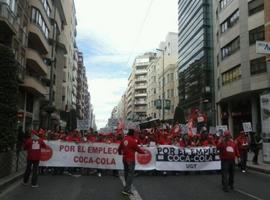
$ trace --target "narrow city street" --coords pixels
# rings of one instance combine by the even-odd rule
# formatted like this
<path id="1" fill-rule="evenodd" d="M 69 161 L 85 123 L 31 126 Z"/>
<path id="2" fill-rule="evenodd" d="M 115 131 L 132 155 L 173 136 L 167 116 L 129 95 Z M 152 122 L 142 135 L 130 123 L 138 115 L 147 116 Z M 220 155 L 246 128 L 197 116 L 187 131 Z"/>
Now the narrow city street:
<path id="1" fill-rule="evenodd" d="M 220 182 L 220 174 L 202 172 L 204 173 L 179 174 L 175 175 L 169 174 L 166 176 L 157 176 L 145 174 L 142 174 L 136 177 L 134 183 L 134 191 L 135 196 L 131 196 L 130 199 L 157 200 L 175 200 L 179 199 L 190 200 L 194 199 L 207 200 L 215 199 L 222 200 L 235 200 L 270 199 L 269 185 L 270 179 L 269 175 L 262 174 L 255 172 L 248 172 L 244 174 L 239 172 L 236 173 L 236 177 L 235 190 L 225 194 L 221 189 Z M 60 176 L 44 175 L 39 178 L 40 188 L 33 188 L 29 185 L 25 186 L 18 182 L 0 195 L 0 200 L 37 200 L 83 200 L 87 199 L 96 200 L 114 200 L 129 199 L 121 194 L 122 187 L 122 183 L 120 178 L 109 175 L 103 175 L 101 178 L 94 175 L 88 176 L 76 176 L 64 175 Z"/>

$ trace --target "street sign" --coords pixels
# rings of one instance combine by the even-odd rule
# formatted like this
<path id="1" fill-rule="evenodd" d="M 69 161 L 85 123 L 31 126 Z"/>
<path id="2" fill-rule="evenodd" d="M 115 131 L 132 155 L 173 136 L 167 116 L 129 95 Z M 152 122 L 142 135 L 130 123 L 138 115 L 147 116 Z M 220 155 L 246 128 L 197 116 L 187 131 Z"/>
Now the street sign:
<path id="1" fill-rule="evenodd" d="M 260 41 L 256 41 L 256 53 L 261 54 L 270 54 L 270 42 Z"/>

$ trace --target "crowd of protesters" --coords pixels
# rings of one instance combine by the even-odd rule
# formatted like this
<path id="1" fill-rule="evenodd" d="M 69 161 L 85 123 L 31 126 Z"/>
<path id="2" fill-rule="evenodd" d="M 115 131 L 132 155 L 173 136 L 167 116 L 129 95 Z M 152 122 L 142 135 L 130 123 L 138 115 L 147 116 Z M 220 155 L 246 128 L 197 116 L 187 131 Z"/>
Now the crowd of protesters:
<path id="1" fill-rule="evenodd" d="M 207 117 L 195 111 L 186 125 L 176 123 L 172 125 L 166 124 L 155 124 L 149 128 L 145 128 L 141 129 L 137 128 L 132 129 L 132 139 L 138 147 L 143 146 L 173 145 L 181 148 L 198 147 L 216 147 L 220 152 L 221 165 L 222 183 L 224 191 L 228 191 L 228 186 L 233 189 L 235 159 L 238 158 L 240 168 L 244 174 L 246 171 L 246 167 L 248 151 L 252 150 L 255 154 L 253 158 L 253 163 L 257 165 L 258 154 L 260 142 L 258 134 L 250 134 L 243 131 L 236 133 L 237 138 L 233 139 L 229 131 L 219 131 L 212 133 L 206 128 Z M 84 131 L 72 130 L 74 131 L 54 131 L 41 129 L 28 132 L 29 137 L 24 144 L 25 149 L 28 151 L 28 161 L 23 183 L 26 184 L 29 178 L 31 166 L 34 168 L 32 179 L 32 186 L 37 187 L 37 169 L 39 161 L 36 155 L 41 153 L 41 146 L 45 146 L 44 140 L 56 140 L 65 142 L 86 143 L 105 143 L 109 144 L 114 143 L 121 145 L 127 138 L 124 129 L 119 127 L 112 133 L 99 133 L 92 130 Z M 95 170 L 86 168 L 70 167 L 40 167 L 40 173 L 46 173 L 61 174 L 65 172 L 72 174 L 88 174 L 94 172 L 101 176 L 101 172 L 105 171 L 100 169 Z M 30 159 L 29 154 L 33 153 L 35 154 L 35 159 Z M 113 175 L 117 175 L 117 170 L 113 170 Z M 129 188 L 126 188 L 126 195 L 130 192 Z"/>
<path id="2" fill-rule="evenodd" d="M 210 134 L 206 132 L 192 135 L 190 134 L 182 134 L 180 130 L 176 131 L 172 127 L 171 129 L 167 128 L 164 129 L 160 128 L 150 128 L 152 129 L 136 130 L 134 136 L 136 140 L 139 145 L 144 145 L 148 146 L 151 145 L 173 145 L 181 147 L 189 147 L 210 146 L 214 146 L 218 143 L 219 137 L 215 134 Z M 32 130 L 31 133 L 36 135 L 44 140 L 59 140 L 67 142 L 85 143 L 85 142 L 108 143 L 120 143 L 124 135 L 123 131 L 115 133 L 102 133 L 82 131 L 78 131 L 76 130 L 67 132 L 63 131 L 48 131 L 41 129 L 39 130 Z"/>
<path id="3" fill-rule="evenodd" d="M 135 130 L 134 137 L 138 145 L 144 146 L 167 145 L 172 145 L 180 147 L 198 147 L 217 146 L 223 136 L 222 134 L 213 134 L 208 132 L 206 128 L 202 128 L 201 133 L 192 134 L 188 133 L 183 133 L 181 129 L 179 123 L 171 127 L 169 125 L 162 128 L 152 128 L 140 130 L 140 129 Z M 120 144 L 124 136 L 124 131 L 117 131 L 113 133 L 99 133 L 91 131 L 80 131 L 76 130 L 67 132 L 65 131 L 54 131 L 39 129 L 41 130 L 32 130 L 31 133 L 36 135 L 40 138 L 44 140 L 60 140 L 64 142 L 87 143 L 108 143 L 106 144 L 115 143 Z M 244 173 L 246 170 L 247 154 L 250 149 L 251 140 L 249 135 L 241 131 L 235 139 L 236 144 L 241 156 L 241 169 Z M 255 158 L 254 162 L 258 162 Z"/>

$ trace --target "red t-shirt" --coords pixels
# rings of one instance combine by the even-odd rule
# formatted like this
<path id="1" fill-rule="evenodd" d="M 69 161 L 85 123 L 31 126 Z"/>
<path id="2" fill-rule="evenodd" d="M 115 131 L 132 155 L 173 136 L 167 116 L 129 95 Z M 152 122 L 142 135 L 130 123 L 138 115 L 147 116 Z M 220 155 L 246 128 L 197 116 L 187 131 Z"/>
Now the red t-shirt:
<path id="1" fill-rule="evenodd" d="M 30 138 L 28 139 L 27 139 L 24 145 L 25 150 L 26 148 L 27 154 L 27 160 L 37 161 L 40 160 L 41 154 L 41 148 L 46 148 L 47 146 L 42 139 L 34 140 Z"/>
<path id="2" fill-rule="evenodd" d="M 247 137 L 245 136 L 241 136 L 237 137 L 235 141 L 237 145 L 240 152 L 244 152 L 248 150 L 249 142 Z"/>
<path id="3" fill-rule="evenodd" d="M 239 152 L 237 147 L 234 141 L 230 139 L 230 140 L 226 141 L 228 142 L 223 142 L 218 144 L 217 147 L 219 149 L 220 153 L 220 159 L 223 160 L 235 160 L 236 157 L 239 157 Z"/>

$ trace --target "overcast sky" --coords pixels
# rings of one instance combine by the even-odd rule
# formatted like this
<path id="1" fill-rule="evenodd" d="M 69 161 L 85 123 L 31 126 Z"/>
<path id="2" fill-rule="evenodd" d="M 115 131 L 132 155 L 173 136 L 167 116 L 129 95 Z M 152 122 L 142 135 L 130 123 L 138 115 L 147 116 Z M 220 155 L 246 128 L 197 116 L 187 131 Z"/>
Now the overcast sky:
<path id="1" fill-rule="evenodd" d="M 94 112 L 96 116 L 96 121 L 98 128 L 105 126 L 108 119 L 114 106 L 118 104 L 127 86 L 127 81 L 131 68 L 135 56 L 148 51 L 154 51 L 158 46 L 160 42 L 164 40 L 168 32 L 177 32 L 177 0 L 75 0 L 76 8 L 76 13 L 78 22 L 77 29 L 78 33 L 77 38 L 78 47 L 84 53 L 84 62 L 86 67 L 89 87 L 91 95 L 91 101 L 94 107 Z"/>

